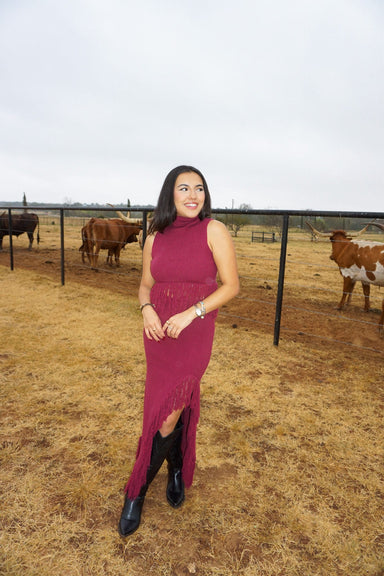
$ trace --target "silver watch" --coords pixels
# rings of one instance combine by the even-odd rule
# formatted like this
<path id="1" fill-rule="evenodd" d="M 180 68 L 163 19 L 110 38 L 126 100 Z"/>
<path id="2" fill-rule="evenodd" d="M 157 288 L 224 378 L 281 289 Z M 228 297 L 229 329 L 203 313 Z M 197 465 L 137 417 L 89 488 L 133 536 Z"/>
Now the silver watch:
<path id="1" fill-rule="evenodd" d="M 200 307 L 195 304 L 194 306 L 195 310 L 195 313 L 200 319 L 204 319 L 205 315 Z"/>

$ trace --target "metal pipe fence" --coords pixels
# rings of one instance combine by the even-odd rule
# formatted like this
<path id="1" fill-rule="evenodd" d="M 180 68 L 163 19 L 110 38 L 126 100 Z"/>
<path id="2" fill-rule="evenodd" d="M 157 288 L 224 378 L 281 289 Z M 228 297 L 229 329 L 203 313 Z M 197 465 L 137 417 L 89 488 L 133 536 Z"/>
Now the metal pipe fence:
<path id="1" fill-rule="evenodd" d="M 384 219 L 384 212 L 352 212 L 284 210 L 260 210 L 212 209 L 213 216 L 232 215 L 277 217 L 281 218 L 280 240 L 279 244 L 280 248 L 278 277 L 274 316 L 274 332 L 273 345 L 278 346 L 280 338 L 281 322 L 285 281 L 286 263 L 288 240 L 288 233 L 291 217 L 299 217 L 302 224 L 307 220 L 312 221 L 317 218 L 339 218 L 344 222 L 354 218 L 370 220 Z M 99 208 L 81 207 L 33 206 L 28 209 L 33 212 L 45 212 L 40 218 L 44 218 L 48 222 L 60 225 L 60 262 L 61 284 L 65 285 L 65 224 L 78 224 L 82 222 L 82 226 L 89 220 L 89 216 L 74 219 L 71 213 L 92 212 L 112 213 L 116 212 L 116 208 L 103 207 Z M 5 208 L 8 212 L 8 221 L 9 247 L 10 269 L 14 271 L 14 249 L 12 239 L 12 211 L 21 212 L 20 206 L 10 206 Z M 130 213 L 139 214 L 143 221 L 143 241 L 145 241 L 148 225 L 148 216 L 153 209 L 146 207 L 129 208 Z"/>

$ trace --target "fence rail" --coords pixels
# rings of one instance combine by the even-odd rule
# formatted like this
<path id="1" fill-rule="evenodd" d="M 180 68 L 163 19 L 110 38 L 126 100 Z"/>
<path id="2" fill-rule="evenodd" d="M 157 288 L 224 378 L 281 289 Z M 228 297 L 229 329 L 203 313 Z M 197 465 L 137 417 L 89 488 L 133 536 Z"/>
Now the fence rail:
<path id="1" fill-rule="evenodd" d="M 229 214 L 275 216 L 281 217 L 281 237 L 277 293 L 275 307 L 274 332 L 273 344 L 278 347 L 280 336 L 281 319 L 285 280 L 285 274 L 288 238 L 288 233 L 290 217 L 295 216 L 300 217 L 302 222 L 316 218 L 341 218 L 346 219 L 357 218 L 371 220 L 384 218 L 384 212 L 348 212 L 322 211 L 258 210 L 214 209 L 213 215 Z M 65 285 L 65 222 L 70 223 L 74 218 L 70 216 L 71 212 L 90 212 L 90 207 L 75 207 L 77 208 L 51 206 L 37 207 L 33 206 L 28 209 L 33 212 L 44 211 L 43 219 L 60 224 L 60 260 L 61 284 Z M 146 207 L 129 208 L 131 213 L 139 213 L 143 220 L 143 238 L 146 239 L 148 215 L 153 209 Z M 275 242 L 275 232 L 267 232 L 252 232 L 252 242 L 259 238 L 263 242 Z M 9 231 L 12 232 L 12 211 L 17 212 L 21 211 L 20 207 L 12 206 L 7 206 Z M 9 237 L 10 255 L 10 269 L 14 270 L 14 261 L 12 233 Z M 115 212 L 116 208 L 101 207 L 103 208 L 92 208 L 92 212 Z M 83 221 L 82 225 L 90 218 L 82 217 L 77 217 L 75 222 Z"/>
<path id="2" fill-rule="evenodd" d="M 277 241 L 275 232 L 257 231 L 252 230 L 251 235 L 251 242 L 271 242 L 273 243 Z"/>

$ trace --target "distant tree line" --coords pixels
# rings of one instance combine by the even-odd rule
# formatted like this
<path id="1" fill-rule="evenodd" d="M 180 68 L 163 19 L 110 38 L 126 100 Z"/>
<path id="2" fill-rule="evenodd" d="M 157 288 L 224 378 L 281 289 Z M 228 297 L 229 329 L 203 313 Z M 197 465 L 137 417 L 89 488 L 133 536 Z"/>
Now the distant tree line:
<path id="1" fill-rule="evenodd" d="M 263 214 L 258 215 L 246 214 L 230 214 L 221 214 L 214 216 L 219 220 L 223 222 L 236 236 L 243 227 L 251 225 L 261 226 L 269 230 L 281 231 L 283 218 L 281 215 Z M 337 229 L 354 230 L 359 230 L 367 223 L 360 218 L 330 217 L 323 217 L 315 216 L 311 217 L 297 216 L 290 216 L 289 224 L 291 228 L 307 229 L 304 220 L 309 219 L 313 226 L 320 231 L 328 231 Z M 113 211 L 108 210 L 102 211 L 107 205 L 96 204 L 85 205 L 77 202 L 73 203 L 67 198 L 63 204 L 56 203 L 52 204 L 36 203 L 28 203 L 24 192 L 22 202 L 15 202 L 11 205 L 18 206 L 26 211 L 28 206 L 31 210 L 35 206 L 43 207 L 64 208 L 68 206 L 72 210 L 65 210 L 63 215 L 68 216 L 110 218 L 115 216 Z M 114 207 L 121 212 L 136 209 L 132 206 L 129 198 L 126 204 L 119 204 Z M 254 209 L 250 204 L 241 204 L 238 209 L 246 211 Z M 134 212 L 132 216 L 142 218 L 143 212 Z M 148 210 L 154 210 L 154 205 L 147 205 Z M 4 202 L 0 202 L 0 206 L 6 206 L 10 203 Z M 82 208 L 77 213 L 76 208 Z"/>
<path id="2" fill-rule="evenodd" d="M 248 214 L 232 214 L 220 214 L 215 217 L 226 225 L 229 230 L 233 231 L 235 236 L 241 228 L 251 225 L 262 227 L 266 229 L 281 232 L 283 221 L 283 216 L 271 214 L 262 214 L 258 215 Z M 359 230 L 368 222 L 361 218 L 331 217 L 323 217 L 315 216 L 311 217 L 301 216 L 290 216 L 289 221 L 290 228 L 295 228 L 308 230 L 305 221 L 309 220 L 314 227 L 320 231 L 329 231 L 338 229 L 351 230 Z M 252 206 L 245 204 L 239 205 L 239 210 L 253 210 Z"/>
<path id="3" fill-rule="evenodd" d="M 31 210 L 35 207 L 44 208 L 45 206 L 53 209 L 48 212 L 53 213 L 55 209 L 60 209 L 64 208 L 64 217 L 77 217 L 89 218 L 93 217 L 104 218 L 109 218 L 117 216 L 112 210 L 103 210 L 106 206 L 106 204 L 100 204 L 96 203 L 87 205 L 77 202 L 73 202 L 69 199 L 65 199 L 64 203 L 49 203 L 27 202 L 26 194 L 24 192 L 22 202 L 8 202 L 0 201 L 0 206 L 7 206 L 11 205 L 17 208 L 23 209 L 24 212 Z M 114 208 L 125 213 L 129 210 L 134 210 L 135 206 L 132 206 L 129 198 L 126 204 L 118 204 L 114 205 Z M 135 212 L 131 215 L 136 218 L 142 218 L 143 214 L 142 212 Z M 140 208 L 146 207 L 151 212 L 155 207 L 149 204 L 148 206 L 140 206 Z M 80 210 L 76 211 L 76 208 L 83 208 Z M 66 211 L 66 207 L 71 208 Z"/>

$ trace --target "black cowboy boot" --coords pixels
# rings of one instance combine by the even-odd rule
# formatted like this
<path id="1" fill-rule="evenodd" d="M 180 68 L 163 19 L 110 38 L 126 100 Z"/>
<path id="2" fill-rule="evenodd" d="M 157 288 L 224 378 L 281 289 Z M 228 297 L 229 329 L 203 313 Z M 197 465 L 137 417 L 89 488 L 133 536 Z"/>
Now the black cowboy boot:
<path id="1" fill-rule="evenodd" d="M 170 505 L 175 508 L 179 507 L 183 502 L 185 498 L 184 487 L 184 482 L 182 478 L 182 466 L 183 462 L 181 448 L 181 441 L 183 426 L 179 419 L 179 421 L 174 431 L 176 436 L 173 444 L 172 444 L 166 457 L 168 464 L 168 482 L 166 492 L 167 499 Z"/>
<path id="2" fill-rule="evenodd" d="M 139 494 L 135 499 L 131 499 L 126 496 L 124 506 L 121 515 L 118 528 L 120 535 L 124 537 L 133 533 L 139 526 L 141 518 L 141 513 L 146 493 L 151 482 L 152 482 L 164 461 L 167 454 L 172 444 L 174 443 L 176 435 L 175 431 L 163 438 L 158 430 L 154 437 L 152 447 L 150 464 L 147 471 L 146 482 L 142 487 Z"/>

